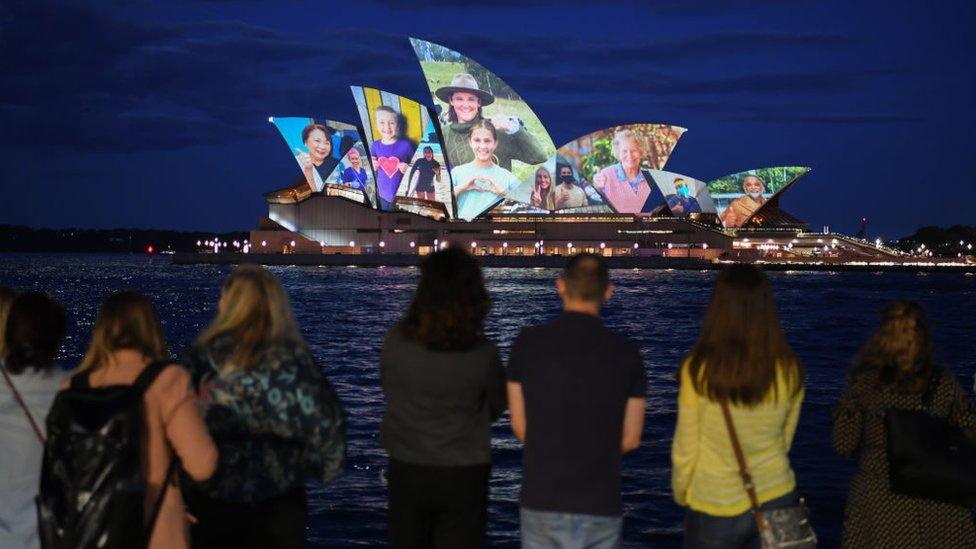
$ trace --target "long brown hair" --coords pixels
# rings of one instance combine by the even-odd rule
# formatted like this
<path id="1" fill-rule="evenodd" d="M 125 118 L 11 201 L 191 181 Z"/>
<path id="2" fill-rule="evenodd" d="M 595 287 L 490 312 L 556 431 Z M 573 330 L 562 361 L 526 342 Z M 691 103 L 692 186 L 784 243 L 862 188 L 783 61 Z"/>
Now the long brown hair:
<path id="1" fill-rule="evenodd" d="M 461 248 L 450 248 L 430 254 L 421 264 L 421 278 L 414 298 L 402 322 L 403 333 L 409 338 L 418 341 L 429 349 L 441 351 L 458 351 L 470 349 L 483 339 L 483 325 L 491 305 L 478 262 L 474 257 Z"/>
<path id="2" fill-rule="evenodd" d="M 165 342 L 161 324 L 155 309 L 150 300 L 141 294 L 131 291 L 119 291 L 109 296 L 103 303 L 97 315 L 90 344 L 78 371 L 94 370 L 111 365 L 114 351 L 126 349 L 139 351 L 147 358 L 153 361 L 167 360 L 169 355 Z"/>
<path id="3" fill-rule="evenodd" d="M 214 320 L 196 339 L 195 346 L 206 348 L 218 337 L 228 336 L 234 340 L 234 352 L 223 360 L 222 367 L 246 369 L 256 366 L 266 345 L 270 342 L 308 347 L 298 329 L 285 290 L 274 275 L 260 266 L 244 264 L 236 268 L 226 280 L 222 288 L 221 306 Z"/>
<path id="4" fill-rule="evenodd" d="M 886 386 L 893 386 L 900 392 L 922 392 L 933 367 L 931 343 L 924 310 L 919 303 L 912 301 L 897 301 L 887 306 L 883 311 L 881 323 L 873 335 L 860 350 L 851 371 L 856 375 L 874 372 L 880 384 Z"/>
<path id="5" fill-rule="evenodd" d="M 768 279 L 759 269 L 749 265 L 734 265 L 723 270 L 718 278 L 714 292 L 705 314 L 701 335 L 686 360 L 692 382 L 696 391 L 714 401 L 726 400 L 739 405 L 754 406 L 763 401 L 772 388 L 774 399 L 778 399 L 776 380 L 778 373 L 785 376 L 786 385 L 794 395 L 802 387 L 804 375 L 802 367 L 786 339 L 779 319 Z"/>

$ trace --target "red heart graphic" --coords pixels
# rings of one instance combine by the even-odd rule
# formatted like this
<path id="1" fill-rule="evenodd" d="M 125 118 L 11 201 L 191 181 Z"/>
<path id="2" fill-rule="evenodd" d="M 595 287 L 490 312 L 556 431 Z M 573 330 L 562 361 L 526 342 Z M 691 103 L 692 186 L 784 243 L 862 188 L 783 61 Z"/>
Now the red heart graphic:
<path id="1" fill-rule="evenodd" d="M 388 177 L 392 179 L 395 173 L 398 172 L 398 167 L 400 163 L 400 159 L 396 157 L 377 157 L 378 167 L 384 171 Z"/>

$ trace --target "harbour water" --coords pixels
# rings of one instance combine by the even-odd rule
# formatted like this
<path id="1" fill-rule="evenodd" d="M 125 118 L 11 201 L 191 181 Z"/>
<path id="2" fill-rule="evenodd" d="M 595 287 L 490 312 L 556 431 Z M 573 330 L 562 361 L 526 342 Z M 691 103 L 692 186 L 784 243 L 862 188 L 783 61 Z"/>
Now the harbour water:
<path id="1" fill-rule="evenodd" d="M 916 299 L 928 308 L 937 360 L 952 367 L 969 392 L 976 364 L 976 276 L 960 274 L 781 272 L 770 274 L 788 338 L 807 369 L 807 393 L 791 455 L 801 494 L 806 497 L 823 547 L 838 546 L 847 484 L 856 462 L 834 456 L 830 444 L 830 411 L 839 394 L 850 360 L 876 323 L 882 304 L 893 299 Z M 284 282 L 304 333 L 324 371 L 338 391 L 348 414 L 349 459 L 346 473 L 330 487 L 310 485 L 309 545 L 335 547 L 383 545 L 385 538 L 385 489 L 382 481 L 386 455 L 376 440 L 383 404 L 376 365 L 384 332 L 404 311 L 420 274 L 416 268 L 270 267 Z M 675 367 L 694 342 L 716 273 L 695 271 L 615 270 L 611 276 L 618 290 L 605 311 L 605 323 L 637 341 L 647 366 L 649 386 L 645 436 L 641 448 L 624 459 L 625 546 L 680 547 L 683 512 L 670 497 L 669 447 L 675 420 Z M 0 285 L 50 292 L 68 306 L 70 327 L 61 362 L 68 368 L 80 361 L 100 301 L 115 289 L 130 288 L 149 294 L 159 310 L 172 351 L 178 355 L 214 314 L 220 286 L 229 266 L 178 266 L 164 256 L 0 254 Z M 521 326 L 544 321 L 558 312 L 559 303 L 553 285 L 556 269 L 486 269 L 486 279 L 494 304 L 486 329 L 505 354 Z M 517 547 L 520 449 L 503 418 L 493 429 L 494 452 L 488 542 L 497 547 Z"/>

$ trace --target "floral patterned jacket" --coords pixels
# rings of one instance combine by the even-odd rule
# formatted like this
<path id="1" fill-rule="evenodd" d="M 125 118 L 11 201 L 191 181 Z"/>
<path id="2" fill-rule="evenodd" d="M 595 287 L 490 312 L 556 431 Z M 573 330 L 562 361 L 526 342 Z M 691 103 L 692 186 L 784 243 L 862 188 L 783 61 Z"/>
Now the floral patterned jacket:
<path id="1" fill-rule="evenodd" d="M 340 401 L 307 349 L 291 344 L 270 344 L 263 350 L 258 366 L 222 372 L 218 365 L 233 353 L 233 340 L 217 338 L 208 348 L 194 347 L 189 352 L 187 365 L 192 374 L 206 423 L 219 450 L 218 469 L 209 480 L 197 485 L 194 491 L 213 499 L 251 503 L 263 501 L 303 485 L 307 475 L 327 483 L 337 477 L 344 468 L 346 448 L 345 417 Z"/>

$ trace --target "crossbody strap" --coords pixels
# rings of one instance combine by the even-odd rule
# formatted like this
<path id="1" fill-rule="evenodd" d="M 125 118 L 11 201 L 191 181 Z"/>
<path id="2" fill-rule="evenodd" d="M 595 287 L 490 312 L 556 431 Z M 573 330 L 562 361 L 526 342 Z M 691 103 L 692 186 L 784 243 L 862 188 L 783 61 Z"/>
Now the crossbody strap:
<path id="1" fill-rule="evenodd" d="M 21 407 L 40 442 L 43 446 L 45 443 L 45 438 L 34 417 L 23 398 L 15 386 L 12 379 L 7 371 L 4 362 L 0 361 L 0 369 L 16 400 Z"/>
<path id="2" fill-rule="evenodd" d="M 732 418 L 730 409 L 727 401 L 723 399 L 720 403 L 726 425 L 730 438 L 734 454 L 738 463 L 739 471 L 745 489 L 748 495 L 756 522 L 758 528 L 762 531 L 767 527 L 760 506 L 751 475 L 748 470 L 742 450 Z"/>

